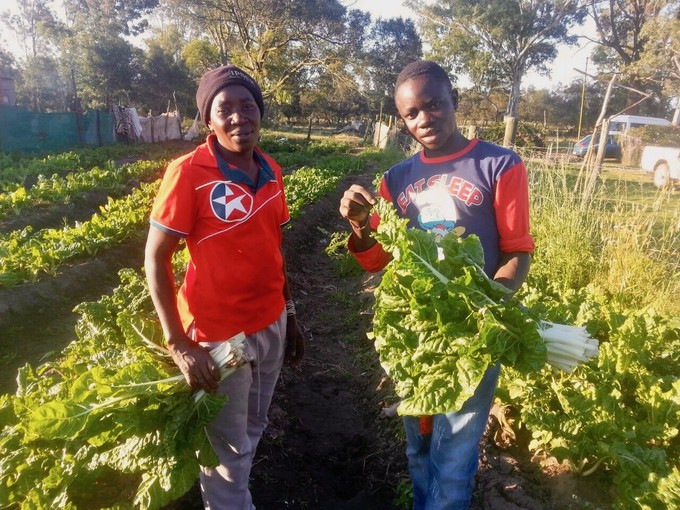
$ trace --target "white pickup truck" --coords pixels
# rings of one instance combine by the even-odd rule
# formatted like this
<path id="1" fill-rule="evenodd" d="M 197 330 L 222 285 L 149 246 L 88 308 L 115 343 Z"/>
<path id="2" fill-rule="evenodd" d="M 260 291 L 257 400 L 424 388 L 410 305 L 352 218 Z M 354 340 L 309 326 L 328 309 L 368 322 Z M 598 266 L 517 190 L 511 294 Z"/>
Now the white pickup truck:
<path id="1" fill-rule="evenodd" d="M 672 185 L 673 180 L 680 181 L 680 148 L 676 147 L 644 146 L 640 165 L 643 170 L 653 173 L 653 180 L 655 185 L 660 188 L 664 188 Z"/>

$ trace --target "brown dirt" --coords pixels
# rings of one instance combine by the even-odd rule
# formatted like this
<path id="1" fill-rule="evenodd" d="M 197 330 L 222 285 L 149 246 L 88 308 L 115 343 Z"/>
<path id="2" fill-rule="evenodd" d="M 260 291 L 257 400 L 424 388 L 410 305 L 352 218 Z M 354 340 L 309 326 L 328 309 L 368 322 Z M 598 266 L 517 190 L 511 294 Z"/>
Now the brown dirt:
<path id="1" fill-rule="evenodd" d="M 361 178 L 368 185 L 372 175 L 347 179 L 332 195 L 308 207 L 284 235 L 289 272 L 299 318 L 308 338 L 305 361 L 298 369 L 284 368 L 270 413 L 270 424 L 258 449 L 251 478 L 253 497 L 259 510 L 395 510 L 403 507 L 397 501 L 408 485 L 402 427 L 398 418 L 382 418 L 381 408 L 395 402 L 389 381 L 385 380 L 374 351 L 366 337 L 371 321 L 372 291 L 379 278 L 361 273 L 340 278 L 336 264 L 325 252 L 332 232 L 347 229 L 337 212 L 339 197 L 349 183 Z M 0 292 L 0 391 L 14 391 L 13 380 L 17 367 L 26 362 L 37 363 L 43 354 L 59 350 L 74 337 L 73 326 L 76 318 L 71 310 L 76 303 L 97 298 L 115 286 L 119 267 L 142 267 L 142 239 L 69 268 L 56 277 Z M 572 477 L 563 466 L 553 464 L 547 471 L 531 461 L 521 445 L 502 450 L 491 441 L 492 431 L 484 439 L 479 476 L 472 508 L 476 510 L 570 510 L 606 507 L 594 481 L 590 486 Z M 202 509 L 198 486 L 164 510 Z"/>

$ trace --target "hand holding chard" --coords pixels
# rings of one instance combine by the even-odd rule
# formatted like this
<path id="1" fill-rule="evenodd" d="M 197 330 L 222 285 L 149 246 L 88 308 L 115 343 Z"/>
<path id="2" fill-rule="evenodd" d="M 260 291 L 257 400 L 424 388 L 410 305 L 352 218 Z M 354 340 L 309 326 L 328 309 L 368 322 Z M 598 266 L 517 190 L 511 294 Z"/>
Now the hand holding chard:
<path id="1" fill-rule="evenodd" d="M 152 337 L 160 338 L 160 329 L 154 321 L 119 314 L 116 321 L 123 337 L 107 334 L 89 336 L 72 343 L 59 360 L 43 365 L 37 373 L 27 366 L 20 371 L 17 397 L 0 399 L 0 416 L 5 424 L 0 433 L 0 508 L 30 501 L 38 508 L 73 506 L 73 498 L 95 484 L 122 483 L 137 490 L 116 492 L 115 500 L 107 501 L 113 507 L 157 509 L 180 496 L 192 487 L 199 473 L 200 466 L 215 466 L 217 458 L 205 432 L 205 426 L 212 420 L 224 403 L 226 397 L 192 390 L 164 347 L 147 338 L 137 326 L 141 321 L 155 332 Z M 210 351 L 224 379 L 250 360 L 245 349 L 245 336 L 241 333 Z"/>
<path id="2" fill-rule="evenodd" d="M 382 220 L 374 237 L 393 257 L 376 292 L 375 315 L 372 335 L 383 367 L 395 382 L 395 388 L 402 400 L 398 408 L 399 414 L 415 416 L 448 412 L 459 408 L 472 394 L 487 368 L 500 362 L 522 373 L 539 371 L 547 363 L 570 372 L 578 364 L 597 354 L 597 341 L 588 336 L 583 328 L 545 323 L 513 297 L 510 290 L 488 278 L 482 269 L 484 259 L 481 244 L 476 236 L 469 236 L 464 239 L 449 233 L 437 244 L 432 234 L 416 229 L 407 228 L 407 220 L 398 217 L 391 203 L 380 199 L 375 207 Z"/>

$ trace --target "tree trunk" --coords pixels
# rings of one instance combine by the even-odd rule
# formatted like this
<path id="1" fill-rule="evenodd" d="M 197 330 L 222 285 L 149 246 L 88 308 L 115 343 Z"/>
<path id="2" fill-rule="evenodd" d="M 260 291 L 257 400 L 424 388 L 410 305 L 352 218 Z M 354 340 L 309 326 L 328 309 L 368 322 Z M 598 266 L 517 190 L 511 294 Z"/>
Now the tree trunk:
<path id="1" fill-rule="evenodd" d="M 518 121 L 518 110 L 520 97 L 521 73 L 519 70 L 515 70 L 507 107 L 505 120 L 506 126 L 503 145 L 507 147 L 513 146 L 515 143 Z"/>
<path id="2" fill-rule="evenodd" d="M 520 95 L 521 77 L 517 73 L 513 76 L 513 80 L 506 110 L 506 115 L 510 117 L 518 117 L 518 110 Z"/>
<path id="3" fill-rule="evenodd" d="M 505 131 L 504 135 L 503 146 L 508 147 L 513 146 L 515 141 L 517 129 L 518 121 L 517 117 L 507 116 L 505 118 Z"/>

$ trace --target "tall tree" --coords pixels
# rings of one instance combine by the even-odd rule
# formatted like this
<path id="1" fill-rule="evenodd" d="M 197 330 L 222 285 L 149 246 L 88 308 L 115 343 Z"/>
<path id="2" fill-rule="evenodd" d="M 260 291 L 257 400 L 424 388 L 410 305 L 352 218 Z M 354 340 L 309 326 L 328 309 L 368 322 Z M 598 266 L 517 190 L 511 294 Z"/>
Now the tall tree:
<path id="1" fill-rule="evenodd" d="M 7 78 L 14 78 L 16 74 L 15 64 L 15 60 L 12 54 L 4 49 L 5 48 L 0 47 L 0 75 Z"/>
<path id="2" fill-rule="evenodd" d="M 547 72 L 547 64 L 557 56 L 557 44 L 574 44 L 577 37 L 569 35 L 569 28 L 582 23 L 586 15 L 580 0 L 537 1 L 533 0 L 437 0 L 431 3 L 420 0 L 406 1 L 422 18 L 421 26 L 425 40 L 431 45 L 433 57 L 446 65 L 455 73 L 471 74 L 474 80 L 483 80 L 491 86 L 502 83 L 508 92 L 506 114 L 517 118 L 522 78 L 530 69 L 543 73 Z"/>
<path id="3" fill-rule="evenodd" d="M 624 72 L 637 76 L 642 83 L 653 83 L 661 87 L 663 92 L 670 97 L 674 97 L 676 105 L 673 120 L 675 125 L 680 125 L 680 7 L 675 11 L 648 21 L 644 25 L 640 33 L 641 37 L 647 41 L 637 60 L 624 68 Z"/>
<path id="4" fill-rule="evenodd" d="M 67 110 L 70 93 L 70 86 L 61 73 L 56 59 L 46 54 L 24 59 L 20 75 L 17 81 L 17 103 L 38 112 L 63 111 Z"/>
<path id="5" fill-rule="evenodd" d="M 193 39 L 186 44 L 182 50 L 181 56 L 192 78 L 197 82 L 200 77 L 203 73 L 220 65 L 221 61 L 220 56 L 219 49 L 207 40 L 201 39 Z"/>
<path id="6" fill-rule="evenodd" d="M 133 46 L 125 37 L 140 34 L 149 26 L 145 17 L 158 5 L 158 0 L 62 0 L 68 34 L 59 41 L 60 51 L 60 60 L 64 76 L 74 76 L 75 91 L 83 107 L 109 107 L 115 102 L 129 103 L 131 93 L 139 77 L 142 60 L 141 51 Z"/>
<path id="7" fill-rule="evenodd" d="M 409 63 L 422 57 L 422 42 L 411 19 L 398 18 L 384 19 L 378 18 L 372 26 L 365 47 L 367 66 L 367 72 L 371 88 L 377 98 L 392 97 L 396 78 L 401 69 Z M 388 109 L 391 114 L 396 114 L 396 109 L 390 100 Z"/>
<path id="8" fill-rule="evenodd" d="M 51 7 L 52 0 L 28 0 L 17 3 L 18 10 L 14 15 L 5 10 L 0 16 L 0 20 L 7 28 L 13 32 L 21 47 L 23 58 L 35 57 L 42 55 L 52 54 L 54 47 L 49 38 L 61 30 L 61 25 Z"/>
<path id="9" fill-rule="evenodd" d="M 113 33 L 127 36 L 142 34 L 148 27 L 148 22 L 144 15 L 150 14 L 158 5 L 158 0 L 62 0 L 66 14 L 71 26 L 77 30 L 85 27 L 99 31 L 104 30 L 109 33 Z"/>
<path id="10" fill-rule="evenodd" d="M 96 38 L 80 31 L 70 42 L 77 49 L 71 53 L 75 56 L 74 65 L 79 96 L 83 106 L 109 109 L 116 101 L 126 105 L 130 100 L 130 94 L 139 75 L 142 59 L 142 50 L 134 47 L 120 35 L 104 32 L 97 34 Z"/>
<path id="11" fill-rule="evenodd" d="M 177 26 L 173 24 L 160 27 L 153 28 L 153 35 L 145 40 L 146 50 L 143 55 L 138 69 L 139 75 L 134 81 L 133 93 L 131 95 L 134 104 L 149 108 L 155 115 L 168 110 L 168 103 L 173 110 L 176 105 L 181 114 L 192 116 L 196 113 L 195 98 L 195 86 L 193 77 L 187 66 L 184 57 L 185 49 L 187 44 Z"/>
<path id="12" fill-rule="evenodd" d="M 646 45 L 650 40 L 648 36 L 643 33 L 643 28 L 647 23 L 654 22 L 666 11 L 678 8 L 679 1 L 655 0 L 612 0 L 605 2 L 598 0 L 588 0 L 588 14 L 594 20 L 598 36 L 590 39 L 598 45 L 593 54 L 593 62 L 606 72 L 622 72 L 626 85 L 637 90 L 644 89 L 644 77 L 637 75 L 641 69 L 634 64 L 639 61 Z M 628 95 L 628 104 L 632 105 L 642 97 L 633 93 Z"/>
<path id="13" fill-rule="evenodd" d="M 52 10 L 52 0 L 28 0 L 23 2 L 17 2 L 18 10 L 13 15 L 6 11 L 0 15 L 0 22 L 13 33 L 20 46 L 20 53 L 17 60 L 16 81 L 17 103 L 37 111 L 62 110 L 67 102 L 68 90 L 59 71 L 57 46 L 53 43 L 64 34 L 64 27 Z"/>
<path id="14" fill-rule="evenodd" d="M 195 29 L 201 28 L 220 52 L 222 63 L 230 62 L 241 66 L 255 77 L 262 86 L 265 98 L 275 95 L 304 71 L 310 69 L 333 69 L 333 63 L 346 58 L 348 50 L 354 48 L 358 18 L 350 13 L 336 0 L 196 0 L 188 3 L 183 0 L 164 0 L 164 6 L 193 23 Z"/>

